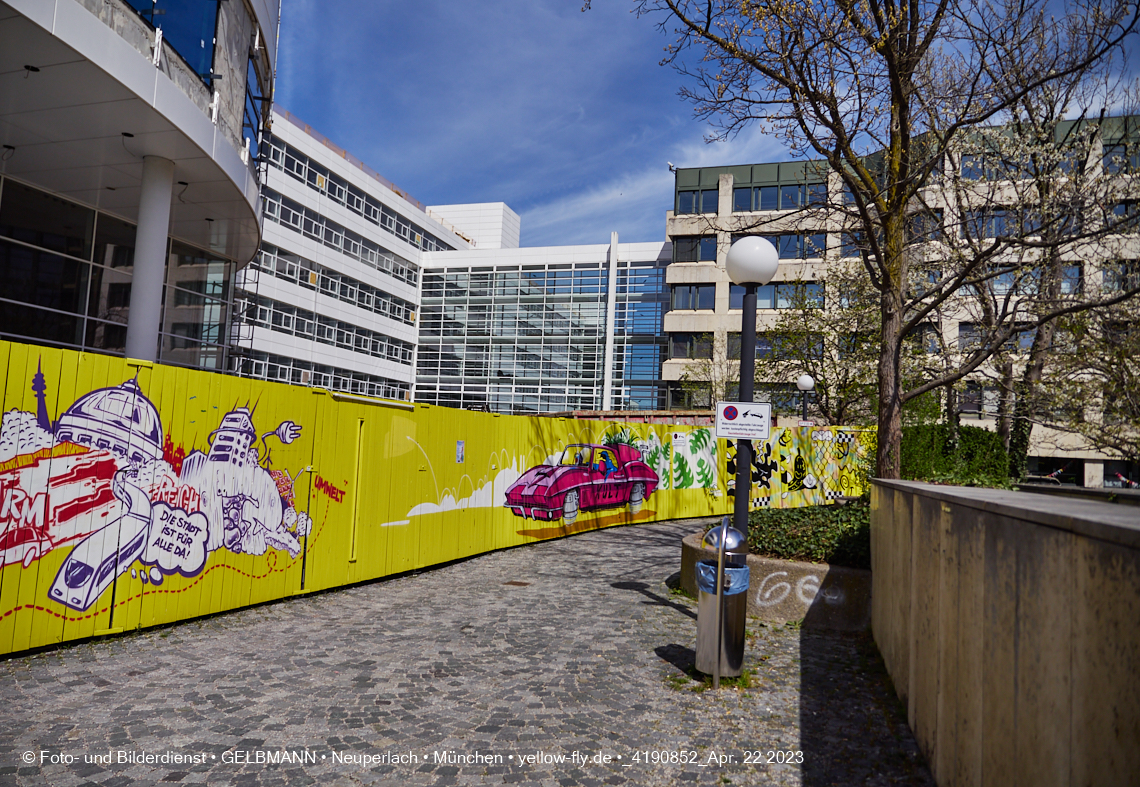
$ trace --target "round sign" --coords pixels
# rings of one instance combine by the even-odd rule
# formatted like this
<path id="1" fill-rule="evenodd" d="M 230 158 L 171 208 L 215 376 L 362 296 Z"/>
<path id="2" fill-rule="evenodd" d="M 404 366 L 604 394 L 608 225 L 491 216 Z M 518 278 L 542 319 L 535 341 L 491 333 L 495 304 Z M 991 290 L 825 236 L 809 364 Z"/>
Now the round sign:
<path id="1" fill-rule="evenodd" d="M 735 420 L 738 415 L 738 409 L 734 406 L 730 405 L 725 407 L 724 412 L 724 418 L 727 420 Z"/>

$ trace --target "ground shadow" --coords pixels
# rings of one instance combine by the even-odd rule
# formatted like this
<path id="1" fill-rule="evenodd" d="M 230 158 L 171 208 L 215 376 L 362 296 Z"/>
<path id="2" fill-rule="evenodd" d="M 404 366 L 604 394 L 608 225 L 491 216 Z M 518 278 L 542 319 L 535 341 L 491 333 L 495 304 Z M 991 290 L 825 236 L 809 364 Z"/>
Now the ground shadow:
<path id="1" fill-rule="evenodd" d="M 690 675 L 695 669 L 695 651 L 691 648 L 675 643 L 657 647 L 654 651 L 657 656 L 674 666 L 683 673 Z"/>
<path id="2" fill-rule="evenodd" d="M 898 699 L 870 632 L 842 632 L 812 626 L 809 619 L 800 632 L 800 724 L 804 787 L 829 787 L 836 784 L 890 784 L 934 786 L 934 781 L 907 724 L 906 711 Z"/>
<path id="3" fill-rule="evenodd" d="M 657 594 L 650 590 L 648 583 L 633 581 L 611 582 L 611 587 L 622 590 L 631 590 L 642 594 L 651 600 L 641 603 L 673 608 L 693 619 L 697 619 L 697 614 L 687 607 Z"/>

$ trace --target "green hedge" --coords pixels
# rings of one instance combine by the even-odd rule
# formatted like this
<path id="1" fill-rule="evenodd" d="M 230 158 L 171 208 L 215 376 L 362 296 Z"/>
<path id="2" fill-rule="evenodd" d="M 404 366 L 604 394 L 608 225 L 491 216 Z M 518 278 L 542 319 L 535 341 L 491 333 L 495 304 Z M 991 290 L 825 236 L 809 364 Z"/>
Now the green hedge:
<path id="1" fill-rule="evenodd" d="M 948 424 L 923 424 L 905 426 L 902 433 L 901 456 L 901 477 L 905 479 L 940 482 L 971 486 L 1008 487 L 1008 455 L 998 434 L 979 427 L 964 425 L 958 427 L 958 444 L 955 450 L 950 442 L 950 432 Z"/>
<path id="2" fill-rule="evenodd" d="M 829 563 L 849 567 L 870 569 L 870 546 L 869 501 L 863 499 L 845 504 L 784 509 L 764 509 L 751 512 L 749 522 L 749 548 L 755 554 L 782 559 Z"/>

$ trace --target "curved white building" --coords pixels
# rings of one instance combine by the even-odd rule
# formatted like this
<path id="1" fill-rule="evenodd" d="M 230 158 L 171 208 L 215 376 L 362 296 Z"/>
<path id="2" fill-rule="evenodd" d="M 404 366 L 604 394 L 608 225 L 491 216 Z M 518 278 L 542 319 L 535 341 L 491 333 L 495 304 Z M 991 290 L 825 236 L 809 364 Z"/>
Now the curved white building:
<path id="1" fill-rule="evenodd" d="M 230 291 L 235 271 L 252 258 L 261 240 L 257 148 L 272 97 L 279 5 L 273 0 L 8 0 L 0 3 L 0 270 L 6 284 L 0 302 L 8 317 L 0 327 L 0 336 L 14 340 L 125 354 L 131 357 L 223 370 Z"/>

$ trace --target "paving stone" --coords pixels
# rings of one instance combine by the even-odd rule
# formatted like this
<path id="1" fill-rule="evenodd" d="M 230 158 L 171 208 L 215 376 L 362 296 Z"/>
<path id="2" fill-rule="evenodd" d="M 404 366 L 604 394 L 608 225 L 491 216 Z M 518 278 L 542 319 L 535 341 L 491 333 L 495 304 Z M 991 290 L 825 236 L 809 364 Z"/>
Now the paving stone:
<path id="1" fill-rule="evenodd" d="M 695 603 L 671 591 L 666 580 L 679 569 L 681 539 L 693 525 L 667 523 L 605 530 L 490 554 L 441 568 L 113 639 L 89 642 L 0 662 L 0 784 L 137 786 L 153 784 L 286 785 L 666 785 L 670 784 L 797 785 L 933 785 L 869 636 L 750 624 L 746 655 L 752 685 L 711 691 L 693 678 Z M 198 756 L 200 762 L 146 761 L 142 755 Z M 71 763 L 37 761 L 41 750 L 76 758 Z M 310 756 L 305 762 L 266 762 L 284 752 Z M 24 763 L 23 752 L 34 752 L 36 763 Z M 111 762 L 86 760 L 111 753 Z"/>

